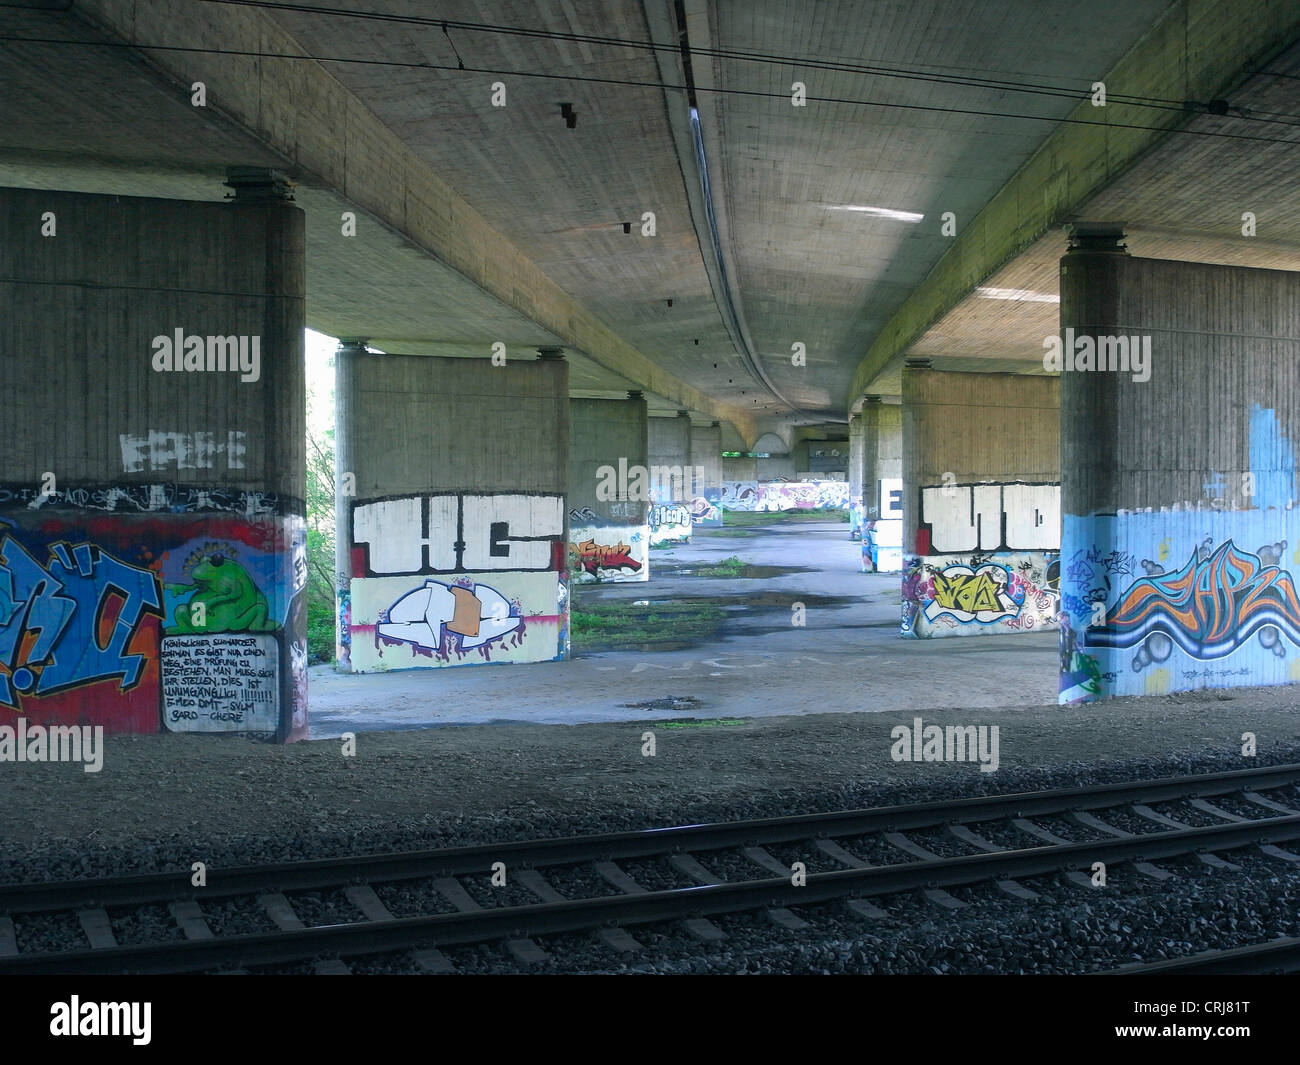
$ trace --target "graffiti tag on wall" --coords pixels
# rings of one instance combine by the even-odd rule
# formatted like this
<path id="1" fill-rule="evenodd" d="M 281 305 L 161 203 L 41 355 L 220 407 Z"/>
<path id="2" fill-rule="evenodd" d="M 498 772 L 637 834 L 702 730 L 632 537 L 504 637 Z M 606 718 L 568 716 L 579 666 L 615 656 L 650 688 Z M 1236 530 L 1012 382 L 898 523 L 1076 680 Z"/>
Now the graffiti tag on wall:
<path id="1" fill-rule="evenodd" d="M 577 579 L 585 581 L 638 581 L 648 579 L 648 569 L 645 547 L 649 534 L 648 526 L 634 527 L 612 527 L 572 530 L 569 548 L 570 569 Z"/>
<path id="2" fill-rule="evenodd" d="M 1209 686 L 1288 683 L 1300 680 L 1300 659 L 1287 651 L 1300 646 L 1300 597 L 1290 565 L 1296 561 L 1288 539 L 1269 539 L 1290 519 L 1266 510 L 1234 514 L 1188 515 L 1179 538 L 1167 515 L 1133 514 L 1120 518 L 1068 519 L 1067 528 L 1097 534 L 1097 525 L 1108 526 L 1107 539 L 1122 546 L 1076 548 L 1064 572 L 1061 621 L 1061 702 L 1074 702 L 1112 695 L 1161 693 Z M 1238 545 L 1248 537 L 1259 545 L 1252 551 Z M 1190 531 L 1199 520 L 1206 535 Z"/>
<path id="3" fill-rule="evenodd" d="M 0 705 L 21 709 L 20 695 L 43 696 L 106 680 L 117 680 L 119 692 L 128 692 L 140 683 L 146 663 L 146 652 L 130 650 L 145 618 L 162 612 L 156 576 L 149 570 L 129 565 L 88 542 L 49 544 L 47 560 L 42 562 L 8 534 L 0 542 L 0 696 Z"/>
<path id="4" fill-rule="evenodd" d="M 1029 551 L 1058 550 L 1060 545 L 1060 484 L 1009 483 L 1005 484 L 950 484 L 922 487 L 920 494 L 920 517 L 917 554 L 938 554 L 980 551 Z"/>
<path id="5" fill-rule="evenodd" d="M 848 509 L 850 504 L 850 489 L 848 481 L 768 482 L 725 481 L 718 503 L 722 509 L 767 512 L 776 512 L 800 509 Z"/>
<path id="6" fill-rule="evenodd" d="M 692 524 L 691 511 L 687 505 L 678 503 L 654 503 L 649 506 L 648 519 L 651 543 L 657 543 L 689 541 L 692 533 Z"/>
<path id="7" fill-rule="evenodd" d="M 564 578 L 566 558 L 564 497 L 544 494 L 454 492 L 355 503 L 352 512 L 352 574 L 340 588 L 340 657 L 346 651 L 352 669 L 362 671 L 407 666 L 458 665 L 473 653 L 479 661 L 544 661 L 567 654 L 567 591 Z M 410 658 L 401 662 L 385 656 L 385 648 L 409 648 Z M 445 580 L 426 579 L 414 586 L 404 577 L 445 576 Z"/>
<path id="8" fill-rule="evenodd" d="M 564 497 L 553 495 L 448 493 L 353 504 L 354 577 L 503 570 L 538 571 L 557 569 L 558 548 L 564 544 Z"/>
<path id="9" fill-rule="evenodd" d="M 1030 552 L 989 555 L 907 557 L 902 582 L 903 600 L 902 635 L 921 637 L 989 635 L 1049 628 L 1055 624 L 1059 607 L 1059 561 L 1055 554 Z"/>

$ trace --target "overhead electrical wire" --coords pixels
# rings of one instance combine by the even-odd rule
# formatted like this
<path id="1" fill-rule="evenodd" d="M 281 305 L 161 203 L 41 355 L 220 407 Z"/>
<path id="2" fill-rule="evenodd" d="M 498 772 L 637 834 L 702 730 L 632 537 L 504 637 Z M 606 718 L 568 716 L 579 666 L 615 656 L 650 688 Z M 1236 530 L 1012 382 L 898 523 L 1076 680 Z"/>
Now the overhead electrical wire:
<path id="1" fill-rule="evenodd" d="M 458 30 L 650 51 L 677 51 L 677 45 L 643 40 L 446 19 L 430 16 L 407 15 L 275 0 L 200 0 L 205 3 L 395 23 Z M 1085 100 L 1091 94 L 1059 85 L 979 77 L 967 74 L 933 74 L 922 70 L 743 50 L 692 46 L 692 54 L 739 61 L 799 67 L 1003 91 Z M 1107 92 L 1107 100 L 1129 105 L 1184 112 L 1189 110 L 1188 102 L 1166 98 Z M 1255 121 L 1273 121 L 1288 125 L 1300 124 L 1300 116 L 1281 112 L 1252 111 L 1234 117 Z"/>
<path id="2" fill-rule="evenodd" d="M 571 74 L 349 57 L 286 53 L 194 46 L 153 44 L 135 41 L 109 41 L 0 34 L 0 42 L 195 54 L 382 67 L 401 69 L 455 72 L 558 81 L 689 92 L 689 86 L 650 80 L 624 79 Z M 807 94 L 804 98 L 808 102 L 1043 122 L 1138 130 L 1179 135 L 1213 137 L 1272 144 L 1294 145 L 1300 142 L 1282 138 L 1216 131 L 1009 112 Z M 696 85 L 695 93 L 790 100 L 790 93 Z M 209 2 L 251 2 L 247 0 L 205 0 Z"/>

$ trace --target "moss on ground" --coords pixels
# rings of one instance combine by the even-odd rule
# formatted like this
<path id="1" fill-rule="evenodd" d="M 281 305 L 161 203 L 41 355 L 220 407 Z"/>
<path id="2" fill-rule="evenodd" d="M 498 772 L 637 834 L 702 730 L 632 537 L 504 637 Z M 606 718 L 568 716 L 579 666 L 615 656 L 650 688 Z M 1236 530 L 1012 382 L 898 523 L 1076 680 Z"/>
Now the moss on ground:
<path id="1" fill-rule="evenodd" d="M 725 615 L 724 611 L 711 603 L 688 599 L 671 602 L 653 602 L 622 600 L 581 602 L 576 596 L 570 616 L 570 632 L 574 651 L 639 650 L 661 650 L 686 646 L 709 637 L 717 630 Z"/>

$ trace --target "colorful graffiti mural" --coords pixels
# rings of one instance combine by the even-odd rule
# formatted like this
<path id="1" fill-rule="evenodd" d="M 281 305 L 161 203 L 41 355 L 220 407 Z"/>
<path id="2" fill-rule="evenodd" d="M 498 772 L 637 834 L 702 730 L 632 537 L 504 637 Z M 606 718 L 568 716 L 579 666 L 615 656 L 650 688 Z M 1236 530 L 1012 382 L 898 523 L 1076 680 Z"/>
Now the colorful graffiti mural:
<path id="1" fill-rule="evenodd" d="M 73 689 L 110 683 L 120 695 L 134 691 L 145 681 L 147 663 L 156 656 L 157 626 L 162 604 L 152 571 L 121 561 L 91 542 L 47 544 L 47 557 L 41 561 L 10 534 L 0 540 L 0 705 L 44 721 L 45 717 L 27 703 Z M 128 704 L 129 723 L 157 731 L 156 687 L 140 713 L 135 703 Z"/>
<path id="2" fill-rule="evenodd" d="M 1059 606 L 1059 562 L 1054 555 L 1032 552 L 950 556 L 908 557 L 904 567 L 902 634 L 919 637 L 988 635 L 998 633 L 1040 630 L 1055 625 Z"/>
<path id="3" fill-rule="evenodd" d="M 452 584 L 427 579 L 422 588 L 408 592 L 381 613 L 377 624 L 378 640 L 390 644 L 408 643 L 421 653 L 432 653 L 446 663 L 453 652 L 461 660 L 470 650 L 477 650 L 484 660 L 490 661 L 494 644 L 500 648 L 509 639 L 513 646 L 519 646 L 525 633 L 522 605 L 518 600 L 510 601 L 494 588 L 465 577 Z"/>
<path id="4" fill-rule="evenodd" d="M 567 544 L 564 537 L 565 509 L 563 496 L 549 494 L 448 492 L 352 504 L 352 574 L 339 588 L 340 655 L 356 673 L 399 668 L 452 666 L 480 662 L 536 662 L 568 656 Z"/>
<path id="5" fill-rule="evenodd" d="M 1293 570 L 1300 565 L 1300 552 L 1291 548 L 1300 533 L 1300 519 L 1287 509 L 1232 512 L 1139 513 L 1083 519 L 1067 515 L 1065 543 L 1071 547 L 1062 579 L 1060 700 L 1067 703 L 1126 694 L 1154 694 L 1208 687 L 1294 683 L 1300 678 L 1300 602 Z"/>
<path id="6" fill-rule="evenodd" d="M 54 497 L 37 496 L 22 507 L 11 488 L 0 513 L 0 705 L 41 724 L 97 724 L 110 732 L 205 731 L 241 732 L 260 738 L 297 738 L 306 728 L 305 616 L 300 592 L 305 582 L 305 535 L 301 516 L 247 517 L 211 511 L 105 514 L 106 489 L 70 488 Z M 259 633 L 257 650 L 226 646 L 221 639 L 232 633 Z M 133 485 L 118 498 L 164 499 L 169 492 L 143 493 Z"/>
<path id="7" fill-rule="evenodd" d="M 800 482 L 756 482 L 734 481 L 724 482 L 718 503 L 722 510 L 737 510 L 763 512 L 775 512 L 799 509 L 848 509 L 850 504 L 849 482 L 828 480 Z"/>
<path id="8" fill-rule="evenodd" d="M 692 534 L 692 519 L 690 507 L 682 503 L 651 503 L 648 509 L 648 517 L 650 540 L 652 544 L 679 542 L 689 542 Z"/>
<path id="9" fill-rule="evenodd" d="M 1038 630 L 1055 625 L 1060 607 L 1060 549 L 1059 484 L 1009 483 L 923 485 L 919 493 L 919 519 L 914 553 L 904 558 L 902 635 L 921 637 L 992 635 Z"/>
<path id="10" fill-rule="evenodd" d="M 650 542 L 648 526 L 602 526 L 571 529 L 569 547 L 569 569 L 573 579 L 582 582 L 606 582 L 645 581 L 650 576 L 646 545 Z"/>
<path id="11" fill-rule="evenodd" d="M 703 489 L 702 493 L 691 498 L 688 504 L 693 525 L 709 527 L 722 525 L 722 514 L 719 504 L 722 489 L 716 488 Z"/>

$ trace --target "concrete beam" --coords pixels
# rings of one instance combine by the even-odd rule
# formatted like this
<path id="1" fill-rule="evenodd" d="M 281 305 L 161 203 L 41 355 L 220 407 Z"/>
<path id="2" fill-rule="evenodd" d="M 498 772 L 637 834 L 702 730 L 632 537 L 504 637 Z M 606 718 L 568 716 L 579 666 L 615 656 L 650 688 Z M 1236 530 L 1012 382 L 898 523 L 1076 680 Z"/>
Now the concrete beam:
<path id="1" fill-rule="evenodd" d="M 611 371 L 685 406 L 731 422 L 745 436 L 755 435 L 750 413 L 716 400 L 661 369 L 562 290 L 465 201 L 319 63 L 308 58 L 295 39 L 267 14 L 249 9 L 201 4 L 188 6 L 181 17 L 170 0 L 88 0 L 76 8 L 76 16 L 108 36 L 141 46 L 141 62 L 188 94 L 193 81 L 206 83 L 209 110 L 225 116 L 284 159 L 295 181 L 335 190 L 373 219 Z M 224 54 L 205 54 L 182 49 L 208 47 L 221 48 Z M 304 56 L 301 60 L 259 57 L 266 54 Z M 147 45 L 176 47 L 177 51 L 148 50 Z M 382 324 L 376 323 L 372 336 L 383 335 Z"/>
<path id="2" fill-rule="evenodd" d="M 972 221 L 958 220 L 958 237 L 925 280 L 890 319 L 858 366 L 849 395 L 859 398 L 883 372 L 898 362 L 922 333 L 999 268 L 1027 248 L 1048 229 L 1067 220 L 1084 201 L 1107 186 L 1197 112 L 1156 110 L 1110 100 L 1103 109 L 1085 99 L 1068 118 L 1105 125 L 1062 124 Z M 1103 79 L 1108 94 L 1204 102 L 1221 97 L 1295 39 L 1300 30 L 1300 16 L 1293 5 L 1262 0 L 1246 0 L 1230 7 L 1207 0 L 1179 0 Z"/>

